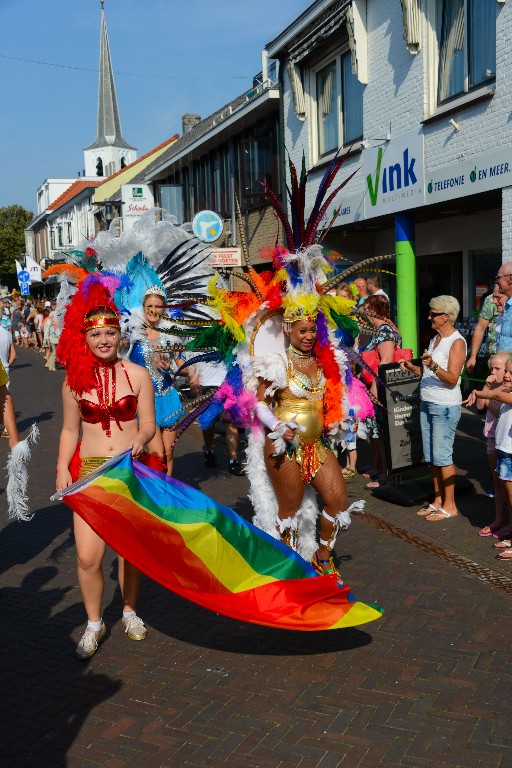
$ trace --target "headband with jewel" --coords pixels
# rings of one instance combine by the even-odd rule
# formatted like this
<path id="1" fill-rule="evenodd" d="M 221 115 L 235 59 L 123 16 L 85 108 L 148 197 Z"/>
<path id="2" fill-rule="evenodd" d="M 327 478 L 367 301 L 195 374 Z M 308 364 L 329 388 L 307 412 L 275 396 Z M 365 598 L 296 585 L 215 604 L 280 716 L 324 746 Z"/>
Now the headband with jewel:
<path id="1" fill-rule="evenodd" d="M 111 307 L 107 306 L 100 306 L 89 311 L 83 321 L 83 327 L 86 332 L 97 328 L 110 327 L 120 331 L 120 322 L 118 313 Z"/>

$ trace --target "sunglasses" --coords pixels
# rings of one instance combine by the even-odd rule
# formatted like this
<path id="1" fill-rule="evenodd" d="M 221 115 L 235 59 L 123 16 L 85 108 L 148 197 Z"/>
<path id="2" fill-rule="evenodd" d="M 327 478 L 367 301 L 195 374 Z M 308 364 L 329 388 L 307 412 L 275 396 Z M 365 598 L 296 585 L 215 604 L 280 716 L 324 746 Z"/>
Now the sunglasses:
<path id="1" fill-rule="evenodd" d="M 430 311 L 428 314 L 428 317 L 434 318 L 447 313 Z"/>

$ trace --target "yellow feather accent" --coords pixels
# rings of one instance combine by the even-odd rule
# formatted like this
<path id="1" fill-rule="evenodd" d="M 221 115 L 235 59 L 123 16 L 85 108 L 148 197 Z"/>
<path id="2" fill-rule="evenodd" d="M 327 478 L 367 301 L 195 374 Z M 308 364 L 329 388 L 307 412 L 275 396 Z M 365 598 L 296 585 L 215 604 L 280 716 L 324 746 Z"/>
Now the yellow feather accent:
<path id="1" fill-rule="evenodd" d="M 304 319 L 310 317 L 315 318 L 318 313 L 320 298 L 320 294 L 303 294 L 297 291 L 293 291 L 283 298 L 284 316 L 285 321 L 293 322 L 293 320 Z"/>
<path id="2" fill-rule="evenodd" d="M 217 287 L 216 282 L 217 278 L 215 275 L 210 281 L 208 288 L 210 295 L 207 301 L 207 305 L 217 310 L 225 324 L 237 341 L 241 342 L 245 341 L 245 334 L 242 328 L 232 315 L 230 311 L 236 307 L 236 298 L 231 298 L 228 292 Z"/>
<path id="3" fill-rule="evenodd" d="M 328 294 L 321 295 L 320 304 L 321 310 L 326 316 L 328 323 L 331 327 L 336 327 L 336 322 L 332 319 L 331 312 L 333 311 L 338 314 L 347 315 L 351 315 L 356 302 L 341 296 L 335 296 Z"/>

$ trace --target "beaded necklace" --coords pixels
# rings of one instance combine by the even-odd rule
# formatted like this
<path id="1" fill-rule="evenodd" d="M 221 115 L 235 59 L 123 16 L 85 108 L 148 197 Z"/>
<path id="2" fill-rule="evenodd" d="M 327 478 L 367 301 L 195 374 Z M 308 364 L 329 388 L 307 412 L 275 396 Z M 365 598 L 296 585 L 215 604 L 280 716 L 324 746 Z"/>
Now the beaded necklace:
<path id="1" fill-rule="evenodd" d="M 314 356 L 310 353 L 304 353 L 298 350 L 290 344 L 288 350 L 288 354 L 290 358 L 294 360 L 294 365 L 300 368 L 307 368 L 311 366 L 314 361 Z"/>

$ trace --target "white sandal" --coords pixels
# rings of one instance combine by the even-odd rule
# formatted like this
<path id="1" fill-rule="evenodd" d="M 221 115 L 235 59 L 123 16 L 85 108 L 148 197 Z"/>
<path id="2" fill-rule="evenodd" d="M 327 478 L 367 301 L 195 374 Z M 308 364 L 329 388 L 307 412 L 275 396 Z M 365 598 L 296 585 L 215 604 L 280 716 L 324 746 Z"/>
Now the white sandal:
<path id="1" fill-rule="evenodd" d="M 440 521 L 444 519 L 449 519 L 453 518 L 459 514 L 456 510 L 455 514 L 451 514 L 441 507 L 439 507 L 435 512 L 431 512 L 428 516 L 425 517 L 426 520 L 432 522 L 436 522 Z M 437 519 L 433 516 L 438 515 L 441 517 Z"/>
<path id="2" fill-rule="evenodd" d="M 421 509 L 417 511 L 416 515 L 421 517 L 425 517 L 433 513 L 438 511 L 438 507 L 437 507 L 430 503 L 425 503 Z"/>

